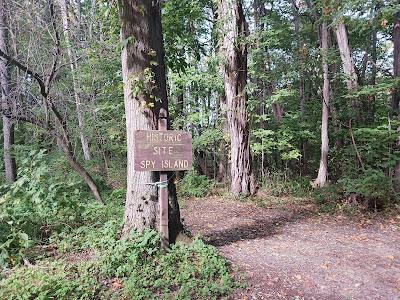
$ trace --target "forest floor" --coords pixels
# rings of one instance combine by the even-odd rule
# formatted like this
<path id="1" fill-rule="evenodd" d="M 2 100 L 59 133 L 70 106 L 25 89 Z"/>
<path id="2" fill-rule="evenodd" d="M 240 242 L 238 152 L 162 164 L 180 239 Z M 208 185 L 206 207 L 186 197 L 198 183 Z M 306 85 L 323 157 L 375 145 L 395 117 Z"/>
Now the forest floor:
<path id="1" fill-rule="evenodd" d="M 341 213 L 320 213 L 320 208 L 310 200 L 297 198 L 278 198 L 273 201 L 267 200 L 258 205 L 252 201 L 242 202 L 212 196 L 207 198 L 195 199 L 187 199 L 182 205 L 182 218 L 193 234 L 201 236 L 204 240 L 213 245 L 238 269 L 238 274 L 244 274 L 247 284 L 246 289 L 237 292 L 231 299 L 387 299 L 400 299 L 400 215 L 395 213 L 351 216 Z"/>

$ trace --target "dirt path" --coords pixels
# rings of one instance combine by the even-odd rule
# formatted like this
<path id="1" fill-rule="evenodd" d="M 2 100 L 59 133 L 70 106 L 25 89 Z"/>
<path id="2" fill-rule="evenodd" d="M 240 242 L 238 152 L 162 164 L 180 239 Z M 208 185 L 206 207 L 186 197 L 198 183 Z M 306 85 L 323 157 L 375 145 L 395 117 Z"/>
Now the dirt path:
<path id="1" fill-rule="evenodd" d="M 353 221 L 340 215 L 330 216 L 316 214 L 313 204 L 289 205 L 272 208 L 260 208 L 251 203 L 244 203 L 221 199 L 216 196 L 205 199 L 197 199 L 187 200 L 182 207 L 182 214 L 185 222 L 193 233 L 201 236 L 210 243 L 218 247 L 222 254 L 247 275 L 248 289 L 236 294 L 232 299 L 400 299 L 400 221 L 398 216 L 381 220 L 370 220 L 360 219 Z"/>

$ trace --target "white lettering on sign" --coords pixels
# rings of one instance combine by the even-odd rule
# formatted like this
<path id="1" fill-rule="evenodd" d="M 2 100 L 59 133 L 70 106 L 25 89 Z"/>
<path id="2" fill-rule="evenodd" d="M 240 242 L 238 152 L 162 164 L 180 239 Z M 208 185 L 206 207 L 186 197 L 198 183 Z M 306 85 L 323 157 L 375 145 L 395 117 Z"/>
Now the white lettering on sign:
<path id="1" fill-rule="evenodd" d="M 180 133 L 171 133 L 157 132 L 151 131 L 146 134 L 146 141 L 149 142 L 180 142 L 182 137 L 182 134 Z"/>
<path id="2" fill-rule="evenodd" d="M 173 153 L 173 147 L 169 146 L 168 147 L 164 146 L 155 146 L 157 147 L 153 147 L 153 154 L 156 155 L 172 155 Z"/>
<path id="3" fill-rule="evenodd" d="M 134 167 L 135 171 L 164 171 L 187 170 L 191 169 L 193 161 L 192 156 L 192 138 L 190 133 L 182 131 L 171 131 L 167 130 L 163 131 L 153 130 L 136 130 L 134 138 Z"/>
<path id="4" fill-rule="evenodd" d="M 148 160 L 144 160 L 140 162 L 140 166 L 142 169 L 146 169 L 150 167 L 155 168 L 155 161 Z"/>

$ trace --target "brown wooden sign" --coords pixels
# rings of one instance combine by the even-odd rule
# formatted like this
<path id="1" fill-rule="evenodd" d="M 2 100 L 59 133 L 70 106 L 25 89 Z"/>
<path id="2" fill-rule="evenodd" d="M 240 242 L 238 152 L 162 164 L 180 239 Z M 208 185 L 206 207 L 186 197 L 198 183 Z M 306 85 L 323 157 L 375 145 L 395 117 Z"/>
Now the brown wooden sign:
<path id="1" fill-rule="evenodd" d="M 164 131 L 156 130 L 136 130 L 134 136 L 134 171 L 167 171 L 188 170 L 192 168 L 192 138 L 190 133 L 182 131 L 178 131 L 168 130 Z"/>

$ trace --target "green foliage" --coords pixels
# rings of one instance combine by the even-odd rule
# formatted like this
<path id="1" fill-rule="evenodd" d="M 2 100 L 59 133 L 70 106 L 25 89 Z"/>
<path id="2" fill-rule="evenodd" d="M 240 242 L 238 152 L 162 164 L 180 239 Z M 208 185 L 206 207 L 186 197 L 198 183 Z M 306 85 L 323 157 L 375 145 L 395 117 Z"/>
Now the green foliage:
<path id="1" fill-rule="evenodd" d="M 101 205 L 95 202 L 84 203 L 84 208 L 80 215 L 80 226 L 66 226 L 57 231 L 52 231 L 49 240 L 50 246 L 56 250 L 57 256 L 40 254 L 34 266 L 17 266 L 4 272 L 0 278 L 0 299 L 145 299 L 215 299 L 227 295 L 239 286 L 230 275 L 231 270 L 226 260 L 219 256 L 215 248 L 198 240 L 190 245 L 173 245 L 167 253 L 160 248 L 160 236 L 154 231 L 146 231 L 142 234 L 132 233 L 124 237 L 120 235 L 123 217 L 123 201 L 124 190 L 115 190 L 105 199 L 106 205 Z"/>
<path id="2" fill-rule="evenodd" d="M 95 250 L 96 257 L 84 262 L 79 261 L 67 264 L 61 260 L 50 263 L 44 261 L 33 267 L 20 267 L 13 270 L 10 276 L 0 281 L 0 299 L 47 299 L 51 298 L 64 299 L 78 298 L 83 299 L 91 299 L 95 298 L 106 299 L 112 298 L 145 299 L 167 298 L 182 299 L 215 299 L 221 296 L 229 294 L 237 285 L 230 275 L 230 269 L 226 260 L 220 257 L 215 248 L 206 245 L 199 240 L 188 246 L 180 244 L 175 245 L 166 253 L 160 249 L 160 238 L 155 231 L 146 231 L 140 235 L 133 232 L 130 236 L 120 239 L 119 235 L 120 227 L 117 218 L 113 218 L 98 228 L 96 224 L 86 224 L 91 230 L 82 231 L 81 227 L 73 230 L 66 237 L 68 243 L 72 241 L 72 246 L 64 250 L 80 252 L 85 248 Z M 117 290 L 104 286 L 104 282 L 118 282 L 120 286 Z M 79 246 L 71 237 L 83 237 L 82 242 Z"/>
<path id="3" fill-rule="evenodd" d="M 114 191 L 105 199 L 105 206 L 96 202 L 92 202 L 85 204 L 85 208 L 81 215 L 81 223 L 79 227 L 75 228 L 66 228 L 59 232 L 54 232 L 50 238 L 50 243 L 56 246 L 59 252 L 65 253 L 74 251 L 78 252 L 86 249 L 97 248 L 102 249 L 113 243 L 118 237 L 121 230 L 124 210 L 124 202 L 122 198 L 125 196 L 126 191 L 123 189 Z"/>
<path id="4" fill-rule="evenodd" d="M 201 135 L 194 137 L 193 142 L 193 149 L 194 151 L 198 151 L 211 152 L 214 146 L 219 144 L 224 138 L 223 133 L 220 129 L 216 128 L 209 128 L 204 131 Z"/>
<path id="5" fill-rule="evenodd" d="M 53 234 L 50 240 L 51 244 L 55 245 L 60 253 L 65 253 L 73 251 L 81 251 L 86 249 L 90 249 L 94 247 L 103 248 L 112 243 L 119 235 L 122 226 L 121 220 L 112 219 L 107 221 L 98 221 L 88 224 L 83 225 L 71 231 L 66 230 L 62 232 Z"/>
<path id="6" fill-rule="evenodd" d="M 165 39 L 164 40 L 166 52 L 166 60 L 168 67 L 177 72 L 184 72 L 189 65 L 188 59 L 200 60 L 200 55 L 204 52 L 205 44 L 204 42 L 208 29 L 205 23 L 207 16 L 205 10 L 205 6 L 209 0 L 172 0 L 164 2 L 162 20 Z"/>
<path id="7" fill-rule="evenodd" d="M 311 187 L 309 181 L 310 179 L 306 177 L 300 177 L 293 179 L 287 179 L 284 173 L 277 172 L 269 174 L 263 183 L 263 188 L 270 194 L 277 197 L 284 196 L 292 195 L 301 197 L 309 194 Z"/>
<path id="8" fill-rule="evenodd" d="M 110 247 L 103 252 L 100 264 L 101 273 L 109 277 L 123 279 L 125 288 L 122 293 L 122 297 L 137 299 L 171 298 L 178 299 L 215 299 L 220 296 L 228 294 L 236 285 L 230 275 L 230 270 L 225 259 L 221 258 L 213 247 L 205 245 L 202 241 L 197 241 L 188 246 L 178 244 L 174 246 L 166 253 L 160 250 L 160 239 L 155 231 L 147 231 L 141 235 L 133 234 L 128 238 L 118 240 Z"/>
<path id="9" fill-rule="evenodd" d="M 25 254 L 27 249 L 35 244 L 44 242 L 49 236 L 52 231 L 56 231 L 66 226 L 75 226 L 79 221 L 83 208 L 81 203 L 82 194 L 78 187 L 79 182 L 73 182 L 69 183 L 60 181 L 50 174 L 50 170 L 46 160 L 46 156 L 45 151 L 30 151 L 28 157 L 21 161 L 18 176 L 18 180 L 10 186 L 2 186 L 4 192 L 0 199 L 0 265 L 4 266 L 17 264 L 21 261 Z"/>
<path id="10" fill-rule="evenodd" d="M 363 97 L 382 96 L 390 96 L 390 95 L 394 89 L 399 88 L 400 84 L 400 80 L 398 79 L 387 79 L 374 85 L 366 85 L 351 93 L 345 96 L 348 99 L 362 99 Z"/>
<path id="11" fill-rule="evenodd" d="M 355 143 L 361 159 L 362 165 L 356 155 L 356 152 L 353 143 L 350 143 L 344 147 L 339 151 L 332 151 L 332 164 L 337 166 L 336 167 L 335 173 L 344 174 L 340 177 L 351 178 L 360 178 L 365 175 L 358 175 L 364 173 L 363 168 L 367 170 L 372 170 L 375 172 L 383 174 L 393 170 L 399 158 L 399 154 L 398 150 L 394 150 L 393 145 L 395 145 L 397 137 L 397 133 L 395 129 L 398 124 L 387 119 L 382 119 L 388 123 L 371 127 L 362 127 L 353 129 Z M 343 162 L 338 165 L 337 161 Z"/>
<path id="12" fill-rule="evenodd" d="M 9 277 L 0 282 L 0 298 L 5 300 L 24 299 L 93 299 L 98 295 L 101 287 L 100 283 L 96 279 L 93 273 L 96 273 L 95 264 L 91 262 L 83 262 L 78 264 L 74 264 L 56 261 L 51 263 L 45 262 L 39 264 L 32 267 L 22 267 L 15 269 Z"/>
<path id="13" fill-rule="evenodd" d="M 259 141 L 252 143 L 252 149 L 253 153 L 258 154 L 264 153 L 265 155 L 269 155 L 276 151 L 280 154 L 283 161 L 286 161 L 298 159 L 301 157 L 300 151 L 293 145 L 293 141 L 294 137 L 292 132 L 289 130 L 280 130 L 277 132 L 267 129 L 258 129 L 254 131 L 254 136 Z"/>
<path id="14" fill-rule="evenodd" d="M 178 194 L 183 197 L 202 197 L 207 195 L 211 191 L 213 187 L 213 183 L 208 177 L 204 175 L 200 175 L 195 171 L 190 171 L 185 174 L 183 179 L 177 184 Z"/>
<path id="15" fill-rule="evenodd" d="M 372 169 L 367 169 L 361 176 L 354 178 L 344 178 L 338 181 L 342 184 L 345 195 L 348 196 L 354 195 L 361 196 L 368 208 L 380 209 L 389 204 L 391 200 L 395 198 L 394 191 L 391 182 L 383 172 L 378 170 Z"/>
<path id="16" fill-rule="evenodd" d="M 166 254 L 161 250 L 158 235 L 153 231 L 146 231 L 143 235 L 133 234 L 128 238 L 124 238 L 120 240 L 116 237 L 110 238 L 111 243 L 98 247 L 98 258 L 92 258 L 88 261 L 68 262 L 60 260 L 52 262 L 44 261 L 32 267 L 19 267 L 14 269 L 8 277 L 0 281 L 0 299 L 9 299 L 122 299 L 215 299 L 227 295 L 239 286 L 230 275 L 230 268 L 226 260 L 220 257 L 215 248 L 206 245 L 199 240 L 187 246 L 180 244 L 173 246 Z"/>
<path id="17" fill-rule="evenodd" d="M 339 185 L 327 185 L 325 187 L 313 190 L 312 195 L 316 203 L 325 206 L 325 210 L 330 211 L 328 210 L 333 210 L 336 205 L 343 197 L 343 192 L 340 187 Z"/>
<path id="18" fill-rule="evenodd" d="M 127 281 L 127 293 L 132 297 L 138 299 L 146 298 L 149 296 L 144 293 L 144 297 L 139 294 L 141 289 L 151 286 L 155 289 L 163 291 L 162 298 L 187 299 L 216 299 L 221 296 L 229 294 L 236 286 L 229 273 L 230 271 L 226 261 L 220 257 L 214 248 L 206 245 L 200 241 L 197 241 L 188 246 L 178 245 L 174 246 L 171 251 L 164 256 L 159 257 L 151 269 L 155 270 L 156 278 L 142 277 L 138 274 L 134 277 L 131 276 Z"/>

